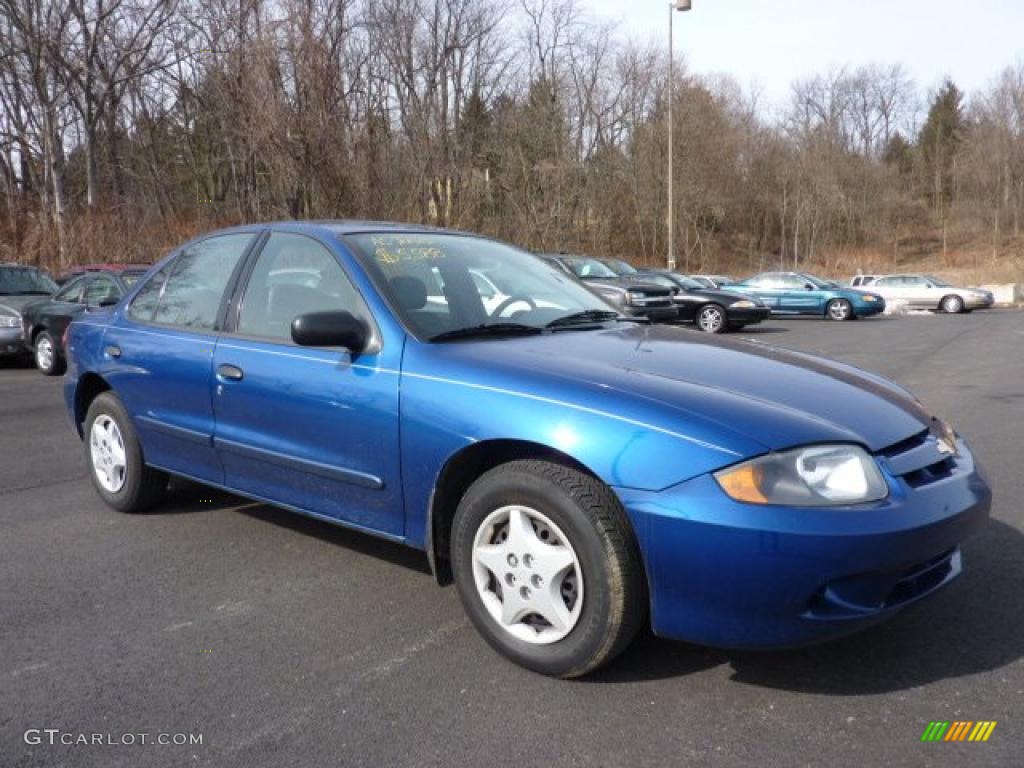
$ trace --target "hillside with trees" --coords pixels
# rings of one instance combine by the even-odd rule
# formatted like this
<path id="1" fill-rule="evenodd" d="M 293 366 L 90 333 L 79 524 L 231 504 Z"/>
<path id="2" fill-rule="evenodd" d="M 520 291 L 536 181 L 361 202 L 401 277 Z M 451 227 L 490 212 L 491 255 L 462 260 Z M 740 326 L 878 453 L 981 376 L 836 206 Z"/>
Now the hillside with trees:
<path id="1" fill-rule="evenodd" d="M 793 84 L 787 104 L 774 105 L 726 77 L 700 77 L 679 67 L 670 106 L 663 48 L 629 40 L 570 0 L 523 0 L 518 5 L 473 0 L 0 0 L 0 260 L 32 261 L 53 268 L 88 261 L 152 261 L 183 238 L 219 225 L 256 220 L 341 217 L 416 221 L 489 233 L 529 248 L 592 252 L 652 263 L 665 259 L 666 115 L 675 110 L 676 241 L 681 269 L 746 272 L 782 265 L 845 274 L 858 268 L 893 270 L 923 264 L 997 279 L 1021 279 L 1024 246 L 1024 62 L 1010 63 L 982 93 L 963 94 L 954 82 L 916 84 L 899 63 L 869 65 L 813 74 Z"/>

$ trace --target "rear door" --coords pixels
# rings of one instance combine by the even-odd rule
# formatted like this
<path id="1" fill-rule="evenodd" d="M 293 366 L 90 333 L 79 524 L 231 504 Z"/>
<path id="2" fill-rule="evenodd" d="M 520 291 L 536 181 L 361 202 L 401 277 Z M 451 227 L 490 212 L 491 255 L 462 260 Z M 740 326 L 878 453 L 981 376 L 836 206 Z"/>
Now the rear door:
<path id="1" fill-rule="evenodd" d="M 212 363 L 224 298 L 257 232 L 221 234 L 187 245 L 179 255 L 141 287 L 124 313 L 108 327 L 103 342 L 108 381 L 124 402 L 140 436 L 146 462 L 172 472 L 215 483 L 223 483 L 223 471 L 213 446 Z"/>
<path id="2" fill-rule="evenodd" d="M 227 321 L 235 331 L 219 339 L 214 356 L 215 445 L 225 470 L 226 484 L 231 488 L 306 512 L 398 537 L 404 533 L 400 471 L 398 404 L 402 344 L 396 343 L 384 348 L 377 340 L 371 350 L 353 357 L 346 349 L 297 347 L 291 339 L 290 326 L 296 316 L 315 311 L 348 311 L 375 327 L 371 313 L 330 246 L 303 233 L 273 232 L 255 259 L 244 289 L 236 319 Z"/>

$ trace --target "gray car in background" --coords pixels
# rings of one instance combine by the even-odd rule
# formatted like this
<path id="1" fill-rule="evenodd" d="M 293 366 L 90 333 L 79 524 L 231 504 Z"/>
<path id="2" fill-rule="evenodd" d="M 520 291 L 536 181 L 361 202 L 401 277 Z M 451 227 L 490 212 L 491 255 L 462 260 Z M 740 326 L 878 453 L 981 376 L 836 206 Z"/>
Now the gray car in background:
<path id="1" fill-rule="evenodd" d="M 878 276 L 868 284 L 871 290 L 883 296 L 889 305 L 897 301 L 906 303 L 907 308 L 936 310 L 951 314 L 957 314 L 974 310 L 990 308 L 994 302 L 993 293 L 983 289 L 958 287 L 931 275 L 912 274 Z"/>
<path id="2" fill-rule="evenodd" d="M 0 357 L 22 355 L 26 354 L 23 331 L 22 311 L 27 304 L 46 298 L 57 290 L 56 283 L 44 272 L 33 266 L 14 264 L 0 264 Z"/>

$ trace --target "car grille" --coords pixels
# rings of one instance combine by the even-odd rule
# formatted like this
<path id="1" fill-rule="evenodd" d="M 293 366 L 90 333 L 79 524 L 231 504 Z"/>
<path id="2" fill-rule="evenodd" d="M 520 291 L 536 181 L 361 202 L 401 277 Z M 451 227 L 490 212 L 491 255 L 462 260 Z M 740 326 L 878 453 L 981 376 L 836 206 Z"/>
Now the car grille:
<path id="1" fill-rule="evenodd" d="M 878 452 L 878 458 L 884 463 L 891 474 L 902 479 L 912 488 L 918 488 L 951 476 L 957 465 L 955 456 L 940 451 L 938 438 L 927 429 L 916 435 L 892 445 Z"/>

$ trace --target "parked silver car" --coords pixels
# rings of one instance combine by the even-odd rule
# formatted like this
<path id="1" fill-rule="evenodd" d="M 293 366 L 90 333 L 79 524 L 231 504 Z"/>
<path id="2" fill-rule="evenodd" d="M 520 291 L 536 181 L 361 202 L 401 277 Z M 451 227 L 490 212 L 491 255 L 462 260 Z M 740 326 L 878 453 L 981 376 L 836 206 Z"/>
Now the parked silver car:
<path id="1" fill-rule="evenodd" d="M 938 310 L 951 314 L 955 314 L 980 309 L 990 308 L 995 301 L 992 293 L 983 289 L 957 287 L 931 275 L 909 274 L 879 276 L 869 284 L 871 290 L 883 296 L 887 303 L 902 301 L 912 308 Z"/>

